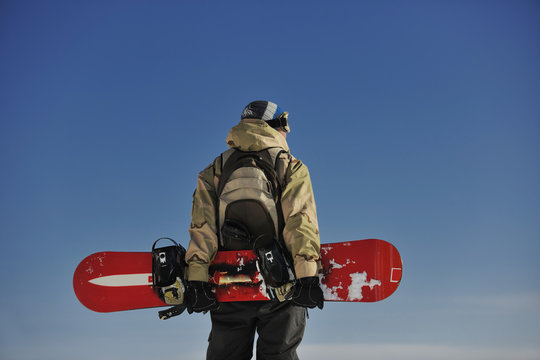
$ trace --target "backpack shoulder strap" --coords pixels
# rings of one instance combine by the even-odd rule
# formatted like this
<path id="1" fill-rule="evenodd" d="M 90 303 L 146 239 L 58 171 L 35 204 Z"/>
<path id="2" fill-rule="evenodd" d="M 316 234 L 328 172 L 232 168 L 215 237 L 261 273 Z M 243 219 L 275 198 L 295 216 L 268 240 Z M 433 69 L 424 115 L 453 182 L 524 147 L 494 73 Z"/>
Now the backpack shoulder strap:
<path id="1" fill-rule="evenodd" d="M 220 173 L 223 172 L 223 168 L 225 163 L 227 162 L 230 157 L 236 150 L 234 149 L 229 149 L 221 154 L 221 164 Z"/>
<path id="2" fill-rule="evenodd" d="M 286 172 L 290 164 L 292 157 L 290 153 L 282 148 L 277 147 L 275 148 L 271 148 L 267 149 L 269 154 L 276 173 L 278 182 L 280 187 L 280 190 L 283 191 L 286 185 Z M 281 155 L 285 154 L 285 156 Z"/>

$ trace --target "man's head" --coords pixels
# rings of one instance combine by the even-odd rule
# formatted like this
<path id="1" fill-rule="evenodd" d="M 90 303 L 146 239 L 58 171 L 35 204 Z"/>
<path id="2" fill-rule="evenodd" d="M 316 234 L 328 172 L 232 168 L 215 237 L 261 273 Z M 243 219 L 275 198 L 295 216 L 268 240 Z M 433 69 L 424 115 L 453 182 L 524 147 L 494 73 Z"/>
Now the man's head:
<path id="1" fill-rule="evenodd" d="M 283 134 L 285 134 L 290 131 L 288 123 L 288 112 L 283 111 L 274 102 L 260 100 L 258 101 L 254 101 L 247 105 L 242 112 L 241 119 L 260 119 L 265 121 L 272 127 Z"/>

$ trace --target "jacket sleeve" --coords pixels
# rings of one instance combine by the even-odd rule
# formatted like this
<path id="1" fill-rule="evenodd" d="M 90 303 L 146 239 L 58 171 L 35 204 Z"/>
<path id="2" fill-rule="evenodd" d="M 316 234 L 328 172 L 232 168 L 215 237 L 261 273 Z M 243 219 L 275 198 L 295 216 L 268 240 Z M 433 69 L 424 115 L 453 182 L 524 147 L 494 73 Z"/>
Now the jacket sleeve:
<path id="1" fill-rule="evenodd" d="M 198 176 L 196 189 L 193 195 L 193 199 L 191 221 L 189 232 L 190 236 L 190 241 L 186 255 L 186 261 L 188 264 L 188 281 L 208 281 L 208 272 L 209 266 L 216 254 L 218 247 L 218 241 L 216 225 L 216 206 L 215 166 L 215 162 L 201 172 Z"/>
<path id="2" fill-rule="evenodd" d="M 299 278 L 311 276 L 316 276 L 318 272 L 318 264 L 320 248 L 320 242 L 318 224 L 314 196 L 310 177 L 308 169 L 301 161 L 293 158 L 286 172 L 286 185 L 281 198 L 283 212 L 285 224 L 283 234 L 286 246 L 293 256 L 296 275 Z"/>

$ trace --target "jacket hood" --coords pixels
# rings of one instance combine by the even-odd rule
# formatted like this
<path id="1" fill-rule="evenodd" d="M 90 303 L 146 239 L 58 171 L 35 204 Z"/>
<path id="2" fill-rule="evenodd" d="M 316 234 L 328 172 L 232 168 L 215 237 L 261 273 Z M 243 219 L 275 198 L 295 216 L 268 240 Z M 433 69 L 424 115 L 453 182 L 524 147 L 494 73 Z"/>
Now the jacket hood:
<path id="1" fill-rule="evenodd" d="M 233 148 L 242 151 L 258 151 L 274 147 L 280 147 L 289 152 L 289 148 L 285 137 L 276 130 L 269 126 L 265 121 L 257 119 L 242 119 L 239 124 L 231 128 L 226 140 L 229 148 Z"/>

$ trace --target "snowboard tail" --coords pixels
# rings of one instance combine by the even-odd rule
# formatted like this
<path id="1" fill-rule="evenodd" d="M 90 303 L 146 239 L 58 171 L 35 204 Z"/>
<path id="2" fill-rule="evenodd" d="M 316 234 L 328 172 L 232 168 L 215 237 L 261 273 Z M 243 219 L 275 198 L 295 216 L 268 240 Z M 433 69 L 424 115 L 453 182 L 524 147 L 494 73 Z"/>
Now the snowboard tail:
<path id="1" fill-rule="evenodd" d="M 319 276 L 324 295 L 325 301 L 374 302 L 382 300 L 390 296 L 398 288 L 402 275 L 402 260 L 396 248 L 386 241 L 375 239 L 366 239 L 347 242 L 321 244 L 321 256 L 322 272 Z M 99 312 L 111 312 L 165 306 L 170 306 L 160 300 L 152 287 L 152 256 L 150 252 L 98 252 L 87 257 L 79 264 L 74 273 L 73 284 L 75 293 L 80 302 L 91 310 Z M 265 283 L 257 267 L 257 258 L 253 250 L 239 250 L 235 251 L 219 251 L 211 264 L 209 281 L 219 302 L 242 301 L 268 301 L 273 297 Z"/>

